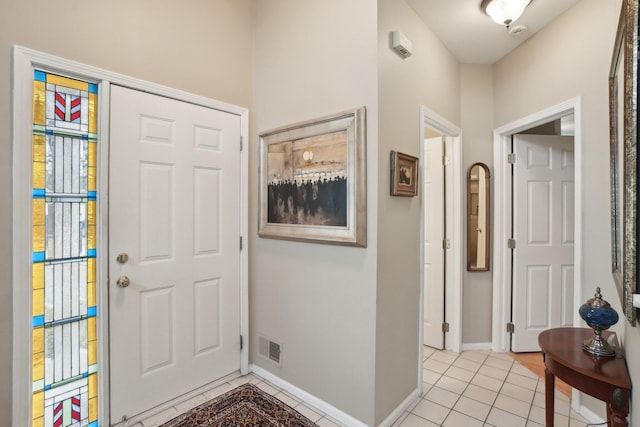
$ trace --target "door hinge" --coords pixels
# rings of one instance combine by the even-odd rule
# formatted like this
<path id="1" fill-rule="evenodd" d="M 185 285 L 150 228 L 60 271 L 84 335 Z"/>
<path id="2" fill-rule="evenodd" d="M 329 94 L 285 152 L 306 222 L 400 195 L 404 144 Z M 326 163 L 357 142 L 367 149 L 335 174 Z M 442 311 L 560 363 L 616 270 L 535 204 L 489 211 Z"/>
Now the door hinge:
<path id="1" fill-rule="evenodd" d="M 516 240 L 512 238 L 509 238 L 507 243 L 508 249 L 515 249 L 516 247 Z"/>
<path id="2" fill-rule="evenodd" d="M 514 153 L 509 153 L 508 156 L 507 160 L 509 164 L 515 164 L 516 162 L 516 154 Z"/>
<path id="3" fill-rule="evenodd" d="M 512 322 L 508 322 L 506 325 L 506 329 L 507 333 L 509 333 L 513 334 L 515 330 L 515 327 L 513 323 Z"/>
<path id="4" fill-rule="evenodd" d="M 448 239 L 443 239 L 443 249 L 448 250 L 451 248 L 451 241 Z"/>
<path id="5" fill-rule="evenodd" d="M 241 134 L 240 139 L 240 151 L 244 150 L 243 149 L 243 137 Z"/>
<path id="6" fill-rule="evenodd" d="M 447 166 L 449 163 L 448 157 L 445 155 L 443 155 L 442 158 L 442 162 L 444 166 Z"/>
<path id="7" fill-rule="evenodd" d="M 442 325 L 442 332 L 444 333 L 448 333 L 450 329 L 449 323 L 447 322 L 443 322 Z"/>
<path id="8" fill-rule="evenodd" d="M 244 336 L 240 335 L 240 350 L 243 350 L 243 337 Z"/>
<path id="9" fill-rule="evenodd" d="M 243 249 L 243 238 L 241 235 L 239 241 L 240 251 L 244 250 Z"/>

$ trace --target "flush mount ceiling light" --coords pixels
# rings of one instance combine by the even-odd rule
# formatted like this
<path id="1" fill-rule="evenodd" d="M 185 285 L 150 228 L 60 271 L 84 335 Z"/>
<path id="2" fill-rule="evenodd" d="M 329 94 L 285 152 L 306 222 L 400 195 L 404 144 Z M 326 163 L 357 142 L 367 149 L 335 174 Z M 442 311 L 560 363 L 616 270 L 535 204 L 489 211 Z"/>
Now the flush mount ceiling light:
<path id="1" fill-rule="evenodd" d="M 509 29 L 510 24 L 518 19 L 523 13 L 525 9 L 532 0 L 482 0 L 481 9 L 497 23 L 501 25 L 505 25 Z"/>

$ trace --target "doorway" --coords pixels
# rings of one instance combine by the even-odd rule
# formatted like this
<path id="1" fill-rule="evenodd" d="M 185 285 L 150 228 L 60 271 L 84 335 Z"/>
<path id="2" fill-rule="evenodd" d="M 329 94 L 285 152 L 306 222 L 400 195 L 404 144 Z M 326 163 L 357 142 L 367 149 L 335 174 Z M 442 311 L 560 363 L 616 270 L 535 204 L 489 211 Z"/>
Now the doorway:
<path id="1" fill-rule="evenodd" d="M 444 348 L 456 352 L 461 351 L 461 307 L 462 303 L 461 290 L 463 222 L 462 217 L 462 184 L 463 180 L 461 138 L 461 129 L 456 126 L 423 105 L 420 110 L 420 149 L 421 169 L 425 167 L 426 147 L 425 140 L 435 136 L 440 139 L 444 138 L 447 154 L 447 164 L 444 170 L 446 186 L 444 190 L 446 207 L 442 212 L 447 211 L 446 229 L 444 234 L 448 243 L 448 249 L 442 249 L 445 253 L 445 262 L 441 265 L 444 281 L 437 283 L 438 289 L 425 289 L 425 245 L 421 245 L 420 262 L 420 292 L 419 359 L 419 369 L 418 388 L 422 388 L 422 349 L 424 342 L 425 317 L 430 314 L 424 312 L 429 309 L 425 306 L 425 295 L 434 293 L 439 296 L 436 305 L 443 308 L 443 320 L 434 323 L 448 324 L 448 332 L 442 332 Z M 422 204 L 421 217 L 421 242 L 425 242 L 426 237 L 425 212 L 425 196 L 420 199 Z M 420 173 L 424 176 L 424 168 Z M 447 243 L 442 241 L 443 247 Z M 436 333 L 436 340 L 440 339 Z"/>
<path id="2" fill-rule="evenodd" d="M 430 129 L 425 129 L 425 133 L 428 137 L 423 140 L 422 175 L 423 222 L 424 236 L 422 247 L 424 252 L 423 261 L 423 271 L 424 277 L 423 284 L 424 292 L 423 305 L 424 309 L 423 324 L 423 344 L 442 351 L 445 344 L 445 314 L 446 286 L 445 276 L 446 264 L 447 239 L 446 218 L 446 183 L 445 176 L 447 145 L 447 138 L 433 133 Z"/>
<path id="3" fill-rule="evenodd" d="M 511 334 L 508 328 L 512 318 L 512 306 L 513 294 L 511 286 L 512 268 L 511 250 L 508 246 L 512 235 L 512 214 L 511 167 L 509 160 L 512 136 L 544 124 L 558 120 L 564 116 L 574 116 L 574 148 L 575 178 L 573 202 L 575 207 L 573 219 L 574 223 L 573 282 L 581 283 L 581 223 L 582 153 L 581 118 L 580 98 L 577 97 L 494 130 L 494 168 L 495 172 L 494 201 L 494 239 L 493 250 L 494 256 L 493 303 L 492 350 L 498 352 L 506 352 L 511 350 Z M 576 286 L 572 291 L 573 307 L 580 305 L 580 289 Z M 570 323 L 575 324 L 580 321 L 577 312 L 573 310 Z"/>
<path id="4" fill-rule="evenodd" d="M 240 202 L 240 119 L 237 115 L 112 84 L 110 102 L 109 246 L 110 382 L 110 408 L 112 420 L 126 420 L 240 370 L 240 243 L 238 238 Z"/>
<path id="5" fill-rule="evenodd" d="M 101 145 L 96 154 L 98 168 L 96 204 L 97 226 L 96 264 L 97 274 L 96 311 L 100 313 L 97 322 L 98 347 L 97 351 L 100 367 L 96 374 L 99 403 L 95 403 L 100 425 L 111 425 L 121 420 L 110 419 L 110 376 L 113 372 L 110 356 L 109 289 L 116 287 L 117 277 L 109 281 L 109 188 L 109 168 L 117 174 L 116 166 L 109 163 L 110 91 L 116 85 L 159 95 L 165 99 L 180 102 L 231 115 L 237 120 L 237 133 L 240 137 L 226 148 L 236 147 L 240 154 L 235 157 L 237 173 L 228 179 L 238 180 L 236 233 L 242 237 L 247 235 L 248 173 L 248 150 L 241 150 L 242 136 L 248 133 L 247 110 L 203 97 L 132 78 L 21 47 L 15 47 L 13 76 L 15 89 L 13 108 L 13 163 L 15 172 L 13 183 L 13 216 L 28 219 L 16 222 L 14 227 L 13 250 L 15 254 L 31 254 L 32 187 L 31 148 L 25 141 L 31 141 L 34 68 L 53 70 L 66 76 L 93 82 L 99 89 L 100 96 L 96 105 L 100 124 L 97 137 Z M 32 339 L 24 339 L 31 336 L 33 325 L 30 321 L 32 297 L 24 291 L 24 283 L 32 282 L 31 256 L 14 256 L 13 305 L 13 361 L 13 425 L 24 425 L 26 420 L 32 419 L 31 369 Z M 248 313 L 247 250 L 240 252 L 237 264 L 238 283 L 236 340 L 239 344 L 248 332 Z M 237 370 L 244 375 L 248 370 L 248 348 L 238 345 L 234 355 Z M 200 334 L 203 353 L 212 347 L 211 334 Z M 201 281 L 199 290 L 206 295 L 215 297 L 215 287 Z M 210 170 L 199 170 L 202 183 L 211 183 Z M 192 247 L 192 251 L 206 246 L 213 241 L 210 239 Z M 204 320 L 210 320 L 209 312 L 200 311 Z M 152 173 L 157 163 L 151 165 Z M 214 129 L 202 129 L 205 133 Z M 212 237 L 205 232 L 204 238 Z M 238 247 L 237 234 L 234 242 Z"/>
<path id="6" fill-rule="evenodd" d="M 562 119 L 572 117 L 565 116 L 551 123 L 552 127 L 549 134 L 542 134 L 536 129 L 513 136 L 512 176 L 513 204 L 511 221 L 513 225 L 512 266 L 512 327 L 511 352 L 539 352 L 538 333 L 550 328 L 571 326 L 573 322 L 575 208 L 574 144 L 571 129 L 562 133 L 560 124 Z"/>

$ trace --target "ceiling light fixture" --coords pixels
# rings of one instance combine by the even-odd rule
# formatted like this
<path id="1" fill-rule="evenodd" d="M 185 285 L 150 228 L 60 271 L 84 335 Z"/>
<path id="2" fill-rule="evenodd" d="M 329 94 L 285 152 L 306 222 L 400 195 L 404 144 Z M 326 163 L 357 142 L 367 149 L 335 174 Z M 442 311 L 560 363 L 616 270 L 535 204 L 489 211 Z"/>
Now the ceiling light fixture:
<path id="1" fill-rule="evenodd" d="M 501 25 L 505 25 L 507 28 L 522 15 L 525 9 L 532 0 L 482 0 L 481 9 L 497 23 Z"/>

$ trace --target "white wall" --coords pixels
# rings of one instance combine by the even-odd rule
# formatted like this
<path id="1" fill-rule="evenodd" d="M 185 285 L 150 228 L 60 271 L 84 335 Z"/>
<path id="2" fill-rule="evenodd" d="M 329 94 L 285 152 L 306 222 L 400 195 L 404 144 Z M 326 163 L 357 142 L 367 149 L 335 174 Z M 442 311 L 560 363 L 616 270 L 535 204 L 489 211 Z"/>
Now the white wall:
<path id="1" fill-rule="evenodd" d="M 464 134 L 463 143 L 463 157 L 465 177 L 463 218 L 467 218 L 466 175 L 471 165 L 477 162 L 484 162 L 490 169 L 492 186 L 494 181 L 493 174 L 493 159 L 494 95 L 493 65 L 462 64 L 460 76 L 461 88 L 461 125 Z M 472 272 L 466 271 L 467 259 L 467 251 L 465 245 L 463 266 L 465 270 L 463 274 L 462 340 L 463 344 L 486 344 L 491 342 L 492 304 L 493 257 L 490 257 L 490 270 L 485 272 Z M 463 242 L 467 243 L 467 230 L 465 226 Z"/>
<path id="2" fill-rule="evenodd" d="M 403 0 L 378 0 L 378 55 L 380 106 L 377 174 L 378 196 L 378 268 L 376 352 L 376 423 L 382 422 L 417 386 L 419 342 L 420 266 L 420 217 L 421 197 L 390 197 L 390 151 L 394 150 L 416 156 L 420 153 L 420 129 L 423 124 L 418 110 L 422 104 L 454 124 L 460 124 L 460 102 L 459 65 L 457 61 Z M 409 58 L 403 59 L 390 49 L 390 32 L 400 30 L 412 41 L 414 52 Z"/>
<path id="3" fill-rule="evenodd" d="M 11 277 L 11 182 L 11 47 L 16 44 L 121 73 L 246 107 L 250 104 L 251 84 L 251 25 L 250 0 L 192 0 L 186 8 L 183 3 L 165 0 L 156 1 L 144 0 L 133 1 L 117 0 L 106 2 L 79 2 L 67 0 L 52 2 L 28 0 L 24 1 L 3 1 L 0 7 L 0 124 L 0 203 L 0 313 L 0 340 L 5 344 L 0 347 L 0 427 L 11 425 L 11 346 L 12 338 Z M 25 292 L 30 288 L 25 283 Z"/>
<path id="4" fill-rule="evenodd" d="M 250 156 L 251 172 L 249 257 L 251 354 L 253 363 L 369 425 L 373 424 L 376 308 L 377 200 L 377 138 L 376 3 L 365 0 L 272 0 L 254 2 L 254 69 Z M 360 106 L 367 107 L 367 184 L 368 248 L 361 248 L 257 238 L 258 134 L 280 126 L 324 116 Z M 257 339 L 260 334 L 282 344 L 282 368 L 258 355 Z"/>
<path id="5" fill-rule="evenodd" d="M 583 211 L 582 236 L 582 249 L 584 256 L 582 263 L 584 282 L 580 284 L 583 302 L 591 297 L 597 286 L 601 287 L 603 295 L 618 312 L 622 313 L 610 269 L 609 143 L 608 104 L 608 77 L 621 1 L 582 0 L 518 49 L 495 65 L 495 126 L 498 127 L 577 96 L 582 99 L 583 129 L 583 206 L 576 207 Z M 626 332 L 626 348 L 631 372 L 637 383 L 640 379 L 640 369 L 631 360 L 636 360 L 640 346 L 637 329 Z M 585 397 L 584 401 L 603 416 L 604 405 Z M 624 319 L 613 328 L 622 334 L 625 330 Z M 639 418 L 634 425 L 640 423 Z"/>

